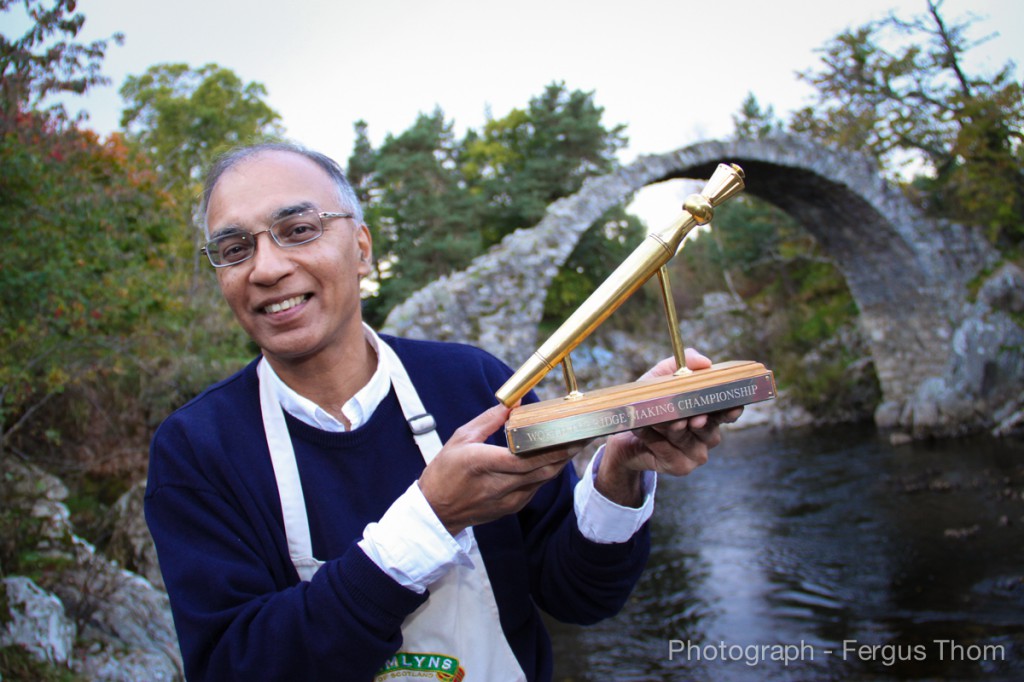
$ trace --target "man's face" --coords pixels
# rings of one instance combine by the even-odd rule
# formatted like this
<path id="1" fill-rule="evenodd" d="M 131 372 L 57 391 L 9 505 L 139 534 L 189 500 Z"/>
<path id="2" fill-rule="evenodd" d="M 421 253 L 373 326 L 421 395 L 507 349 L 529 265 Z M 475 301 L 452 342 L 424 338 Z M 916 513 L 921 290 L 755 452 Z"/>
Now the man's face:
<path id="1" fill-rule="evenodd" d="M 350 219 L 324 219 L 325 233 L 314 242 L 285 249 L 274 243 L 269 233 L 258 235 L 255 254 L 249 261 L 216 270 L 222 293 L 243 328 L 271 361 L 297 363 L 325 352 L 345 353 L 344 344 L 362 338 L 359 279 L 370 273 L 370 235 L 365 225 L 357 225 Z M 262 152 L 237 164 L 222 175 L 215 186 L 208 205 L 207 220 L 211 236 L 226 229 L 243 229 L 254 234 L 266 230 L 281 211 L 307 205 L 318 211 L 348 212 L 352 207 L 340 205 L 336 186 L 325 172 L 311 160 L 289 151 Z"/>

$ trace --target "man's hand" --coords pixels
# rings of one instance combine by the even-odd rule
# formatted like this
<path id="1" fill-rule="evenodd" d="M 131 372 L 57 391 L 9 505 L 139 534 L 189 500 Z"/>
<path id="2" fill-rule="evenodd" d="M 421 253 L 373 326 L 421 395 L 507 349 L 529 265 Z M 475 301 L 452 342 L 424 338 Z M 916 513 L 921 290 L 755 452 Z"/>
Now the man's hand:
<path id="1" fill-rule="evenodd" d="M 707 461 L 709 450 L 721 442 L 719 424 L 737 421 L 744 408 L 739 407 L 720 412 L 699 415 L 609 436 L 595 483 L 596 489 L 609 499 L 624 506 L 638 506 L 642 501 L 642 472 L 647 470 L 678 476 L 685 476 Z M 692 349 L 686 349 L 686 364 L 690 370 L 710 368 L 711 360 Z M 669 358 L 659 363 L 641 378 L 671 375 L 677 368 L 674 358 Z"/>
<path id="2" fill-rule="evenodd" d="M 469 526 L 485 523 L 519 511 L 527 504 L 540 486 L 558 475 L 574 453 L 568 450 L 549 451 L 530 457 L 517 457 L 506 448 L 485 444 L 485 440 L 507 422 L 510 409 L 498 404 L 457 429 L 438 455 L 425 469 L 418 482 L 424 496 L 448 531 L 454 535 Z"/>

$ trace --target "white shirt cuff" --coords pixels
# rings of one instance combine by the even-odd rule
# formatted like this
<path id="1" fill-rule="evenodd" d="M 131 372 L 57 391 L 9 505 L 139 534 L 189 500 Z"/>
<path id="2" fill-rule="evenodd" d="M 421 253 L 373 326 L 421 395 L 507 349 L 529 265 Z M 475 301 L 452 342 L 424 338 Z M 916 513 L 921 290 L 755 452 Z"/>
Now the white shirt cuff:
<path id="1" fill-rule="evenodd" d="M 421 594 L 457 564 L 472 566 L 469 555 L 472 545 L 471 529 L 467 528 L 454 537 L 444 527 L 423 495 L 415 481 L 390 507 L 378 522 L 368 524 L 364 530 L 363 537 L 357 544 L 374 563 L 400 584 Z"/>
<path id="2" fill-rule="evenodd" d="M 590 462 L 574 492 L 574 507 L 579 527 L 584 537 L 594 542 L 605 544 L 626 542 L 647 522 L 653 513 L 657 477 L 654 471 L 644 471 L 642 482 L 644 497 L 643 503 L 637 508 L 623 506 L 611 501 L 595 489 L 594 482 L 604 451 L 603 444 Z"/>

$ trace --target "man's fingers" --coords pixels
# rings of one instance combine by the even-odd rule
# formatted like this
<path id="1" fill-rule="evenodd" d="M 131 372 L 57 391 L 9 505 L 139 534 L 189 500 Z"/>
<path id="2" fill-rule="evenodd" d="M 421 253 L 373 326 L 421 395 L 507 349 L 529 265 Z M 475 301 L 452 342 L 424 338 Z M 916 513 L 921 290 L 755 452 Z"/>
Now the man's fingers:
<path id="1" fill-rule="evenodd" d="M 507 465 L 503 468 L 507 473 L 521 475 L 532 472 L 542 478 L 550 478 L 557 474 L 567 461 L 572 459 L 574 451 L 566 449 L 560 449 L 546 451 L 524 457 L 516 456 L 508 452 Z"/>
<path id="2" fill-rule="evenodd" d="M 693 431 L 704 428 L 708 425 L 710 416 L 707 414 L 701 414 L 690 417 L 687 421 L 687 428 Z"/>
<path id="3" fill-rule="evenodd" d="M 707 357 L 692 348 L 685 348 L 685 361 L 688 368 L 692 370 L 696 370 L 710 368 L 712 365 L 712 361 Z"/>
<path id="4" fill-rule="evenodd" d="M 484 441 L 506 424 L 510 409 L 498 403 L 457 429 L 447 443 L 445 448 L 457 448 L 461 450 L 468 446 L 472 450 L 465 450 L 475 464 L 496 474 L 502 473 L 518 476 L 531 472 L 539 472 L 538 476 L 543 477 L 545 468 L 552 467 L 559 469 L 572 457 L 573 453 L 564 449 L 547 451 L 525 457 L 520 457 L 513 454 L 506 448 L 488 445 Z"/>
<path id="5" fill-rule="evenodd" d="M 662 360 L 640 377 L 642 379 L 652 378 L 662 376 L 668 376 L 674 373 L 678 368 L 673 356 Z M 712 362 L 709 358 L 692 348 L 685 348 L 685 362 L 688 369 L 694 370 L 705 369 L 712 366 Z"/>
<path id="6" fill-rule="evenodd" d="M 509 480 L 514 481 L 512 491 L 535 491 L 542 485 L 557 476 L 565 466 L 568 461 L 564 459 L 559 461 L 542 466 L 515 476 Z"/>
<path id="7" fill-rule="evenodd" d="M 719 413 L 718 421 L 723 424 L 736 422 L 742 414 L 744 410 L 743 405 L 723 412 Z"/>
<path id="8" fill-rule="evenodd" d="M 674 373 L 677 368 L 674 358 L 670 357 L 662 360 L 646 372 L 640 377 L 641 380 L 651 378 L 662 376 L 668 376 Z"/>
<path id="9" fill-rule="evenodd" d="M 460 427 L 453 433 L 449 442 L 468 443 L 482 443 L 504 425 L 511 410 L 500 403 L 483 412 L 473 419 Z"/>
<path id="10" fill-rule="evenodd" d="M 635 432 L 638 445 L 649 453 L 653 470 L 662 473 L 678 476 L 687 475 L 699 466 L 707 462 L 710 446 L 704 443 L 692 433 L 684 436 L 689 441 L 685 443 L 671 441 L 662 434 L 652 429 L 642 429 Z"/>
<path id="11" fill-rule="evenodd" d="M 726 410 L 710 413 L 696 415 L 686 418 L 651 426 L 668 438 L 687 429 L 694 432 L 712 429 L 722 424 L 734 423 L 739 419 L 745 409 L 741 406 Z"/>

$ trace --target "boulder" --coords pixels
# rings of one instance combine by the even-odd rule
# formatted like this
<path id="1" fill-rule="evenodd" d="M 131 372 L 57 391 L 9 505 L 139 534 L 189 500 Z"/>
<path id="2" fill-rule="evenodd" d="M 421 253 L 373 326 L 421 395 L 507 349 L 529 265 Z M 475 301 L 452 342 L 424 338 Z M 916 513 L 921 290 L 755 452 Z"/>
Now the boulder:
<path id="1" fill-rule="evenodd" d="M 56 478 L 29 463 L 7 457 L 0 478 L 0 493 L 7 510 L 25 518 L 24 526 L 32 531 L 23 541 L 39 560 L 42 577 L 38 586 L 24 577 L 10 576 L 4 581 L 10 601 L 12 583 L 16 594 L 30 596 L 30 607 L 12 607 L 11 623 L 36 623 L 35 627 L 19 626 L 16 634 L 5 627 L 2 641 L 16 643 L 32 652 L 41 652 L 47 662 L 64 665 L 70 660 L 73 670 L 91 680 L 174 680 L 184 678 L 167 596 L 143 577 L 125 569 L 96 551 L 94 547 L 73 533 L 69 512 L 63 501 L 68 489 Z M 70 650 L 80 652 L 72 660 Z"/>
<path id="2" fill-rule="evenodd" d="M 8 612 L 0 621 L 4 624 L 0 632 L 0 648 L 19 645 L 40 661 L 60 666 L 70 666 L 76 632 L 75 624 L 65 614 L 64 606 L 60 599 L 41 588 L 27 576 L 11 576 L 3 579 L 2 584 Z"/>
<path id="3" fill-rule="evenodd" d="M 1024 393 L 1020 390 L 1024 373 L 1024 331 L 1018 321 L 1024 309 L 1024 271 L 1013 263 L 1006 263 L 985 279 L 974 302 L 966 306 L 963 320 L 954 332 L 946 375 L 923 382 L 908 404 L 901 420 L 917 437 L 953 436 L 987 428 L 999 436 L 1019 431 L 1019 414 L 1024 407 Z"/>
<path id="4" fill-rule="evenodd" d="M 116 561 L 125 568 L 145 577 L 153 586 L 161 590 L 165 589 L 157 558 L 156 549 L 144 518 L 144 499 L 146 483 L 143 479 L 121 496 L 111 509 L 112 534 L 105 553 L 110 558 Z"/>

